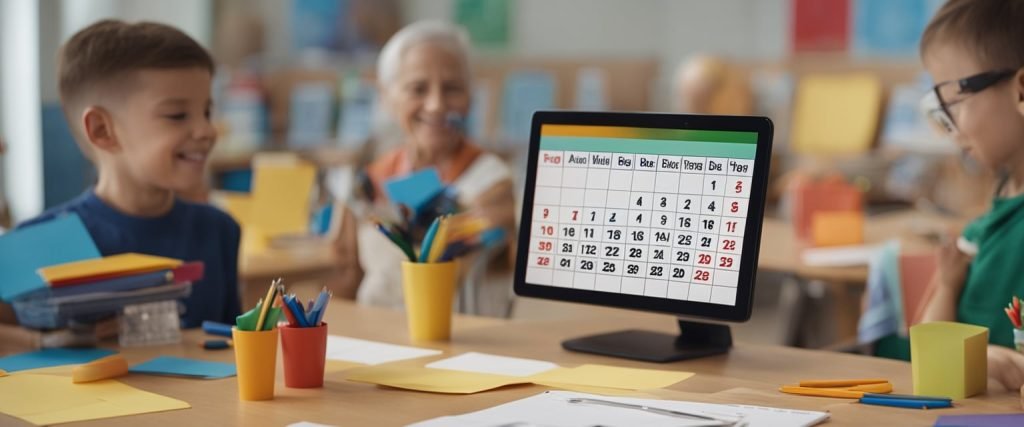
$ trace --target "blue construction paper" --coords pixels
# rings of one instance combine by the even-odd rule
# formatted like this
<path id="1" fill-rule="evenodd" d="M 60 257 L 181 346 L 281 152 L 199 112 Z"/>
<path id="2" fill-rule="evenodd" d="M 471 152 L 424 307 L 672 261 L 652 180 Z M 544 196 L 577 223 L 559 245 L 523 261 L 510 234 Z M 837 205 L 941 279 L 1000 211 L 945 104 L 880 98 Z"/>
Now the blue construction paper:
<path id="1" fill-rule="evenodd" d="M 168 356 L 161 356 L 132 367 L 128 370 L 134 373 L 184 376 L 208 379 L 215 379 L 236 376 L 236 368 L 234 364 Z"/>
<path id="2" fill-rule="evenodd" d="M 10 372 L 54 366 L 85 363 L 117 353 L 106 349 L 73 349 L 55 348 L 23 353 L 0 358 L 0 369 Z"/>
<path id="3" fill-rule="evenodd" d="M 47 287 L 37 272 L 38 268 L 99 257 L 100 253 L 81 220 L 77 214 L 67 214 L 46 222 L 6 233 L 0 236 L 0 299 L 7 301 L 24 294 Z"/>
<path id="4" fill-rule="evenodd" d="M 1012 414 L 988 414 L 966 415 L 946 415 L 940 416 L 933 426 L 937 427 L 1002 427 L 1019 426 L 1024 425 L 1024 414 L 1020 413 Z"/>
<path id="5" fill-rule="evenodd" d="M 389 199 L 394 203 L 407 205 L 414 211 L 418 212 L 428 205 L 430 201 L 444 190 L 444 185 L 437 170 L 433 168 L 428 168 L 407 175 L 389 180 L 384 183 L 384 188 Z"/>

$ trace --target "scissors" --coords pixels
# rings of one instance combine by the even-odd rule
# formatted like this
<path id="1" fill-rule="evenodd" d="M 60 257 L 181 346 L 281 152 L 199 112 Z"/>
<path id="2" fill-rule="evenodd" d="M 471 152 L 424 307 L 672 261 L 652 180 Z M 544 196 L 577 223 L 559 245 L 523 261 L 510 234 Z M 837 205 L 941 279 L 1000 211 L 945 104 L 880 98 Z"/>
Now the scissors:
<path id="1" fill-rule="evenodd" d="M 846 379 L 842 380 L 812 380 L 802 381 L 797 385 L 783 385 L 779 390 L 785 393 L 811 396 L 856 399 L 862 398 L 865 393 L 874 394 L 883 394 L 892 392 L 893 388 L 891 383 L 885 379 Z"/>

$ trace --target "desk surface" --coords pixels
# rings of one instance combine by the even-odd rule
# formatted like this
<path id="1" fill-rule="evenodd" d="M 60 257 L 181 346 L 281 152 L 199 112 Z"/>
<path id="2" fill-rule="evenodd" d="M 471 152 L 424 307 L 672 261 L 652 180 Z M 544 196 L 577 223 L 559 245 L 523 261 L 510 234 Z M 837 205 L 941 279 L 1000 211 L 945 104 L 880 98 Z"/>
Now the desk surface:
<path id="1" fill-rule="evenodd" d="M 633 327 L 673 332 L 674 324 L 672 317 L 614 310 L 598 310 L 595 316 L 556 322 L 523 322 L 461 316 L 456 316 L 452 342 L 430 346 L 447 351 L 445 356 L 470 350 L 513 356 L 537 358 L 569 366 L 590 363 L 689 371 L 699 374 L 668 389 L 650 392 L 659 397 L 683 400 L 749 404 L 829 411 L 833 415 L 829 425 L 931 425 L 939 414 L 1020 412 L 1019 395 L 990 388 L 988 395 L 957 402 L 957 409 L 924 411 L 858 405 L 845 400 L 785 395 L 775 391 L 780 384 L 813 378 L 887 377 L 894 383 L 896 392 L 907 393 L 912 389 L 909 363 L 851 355 L 780 347 L 739 344 L 727 355 L 660 365 L 562 351 L 559 342 L 568 337 Z M 470 395 L 457 396 L 398 390 L 345 381 L 343 371 L 327 373 L 324 389 L 285 389 L 280 366 L 275 400 L 260 402 L 238 401 L 236 379 L 200 380 L 134 375 L 120 379 L 129 385 L 186 401 L 193 409 L 100 420 L 79 425 L 127 426 L 144 425 L 260 425 L 281 426 L 302 420 L 337 425 L 400 425 L 430 418 L 478 410 L 541 392 L 546 388 L 532 385 L 516 386 Z M 402 312 L 357 306 L 343 301 L 334 301 L 328 314 L 330 333 L 396 343 L 407 343 Z M 233 362 L 231 351 L 203 351 L 197 344 L 204 338 L 199 331 L 189 331 L 181 345 L 121 350 L 131 365 L 158 355 L 174 355 Z M 0 425 L 21 425 L 18 420 L 0 414 Z"/>

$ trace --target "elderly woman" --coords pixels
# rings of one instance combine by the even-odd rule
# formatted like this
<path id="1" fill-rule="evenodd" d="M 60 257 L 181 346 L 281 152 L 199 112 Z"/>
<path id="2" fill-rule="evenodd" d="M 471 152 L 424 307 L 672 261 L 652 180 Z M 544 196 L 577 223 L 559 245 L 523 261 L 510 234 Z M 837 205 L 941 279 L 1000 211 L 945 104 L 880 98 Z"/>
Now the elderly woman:
<path id="1" fill-rule="evenodd" d="M 341 273 L 334 284 L 335 292 L 367 304 L 400 307 L 403 303 L 400 265 L 403 254 L 376 230 L 364 216 L 372 210 L 389 204 L 382 186 L 387 180 L 427 168 L 435 168 L 446 185 L 454 190 L 460 210 L 472 212 L 507 230 L 510 237 L 515 221 L 513 186 L 509 169 L 497 156 L 483 151 L 466 138 L 462 123 L 469 110 L 471 84 L 468 37 L 462 28 L 439 22 L 418 22 L 405 27 L 392 37 L 383 48 L 378 61 L 379 103 L 401 131 L 400 145 L 376 159 L 364 171 L 371 187 L 365 203 L 351 203 L 344 209 L 338 209 L 340 226 L 334 234 L 335 247 Z M 483 299 L 507 303 L 511 291 L 506 286 L 493 292 L 483 291 Z M 484 310 L 500 315 L 501 310 Z"/>

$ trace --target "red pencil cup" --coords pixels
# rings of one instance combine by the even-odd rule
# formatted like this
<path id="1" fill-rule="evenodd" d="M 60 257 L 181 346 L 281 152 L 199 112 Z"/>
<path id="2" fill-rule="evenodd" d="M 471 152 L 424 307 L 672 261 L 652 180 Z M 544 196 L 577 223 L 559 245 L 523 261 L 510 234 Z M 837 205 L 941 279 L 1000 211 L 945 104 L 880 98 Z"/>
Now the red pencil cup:
<path id="1" fill-rule="evenodd" d="M 327 331 L 327 324 L 322 322 L 318 327 L 304 327 L 280 326 L 285 382 L 286 387 L 295 388 L 317 388 L 323 386 L 326 353 Z"/>

